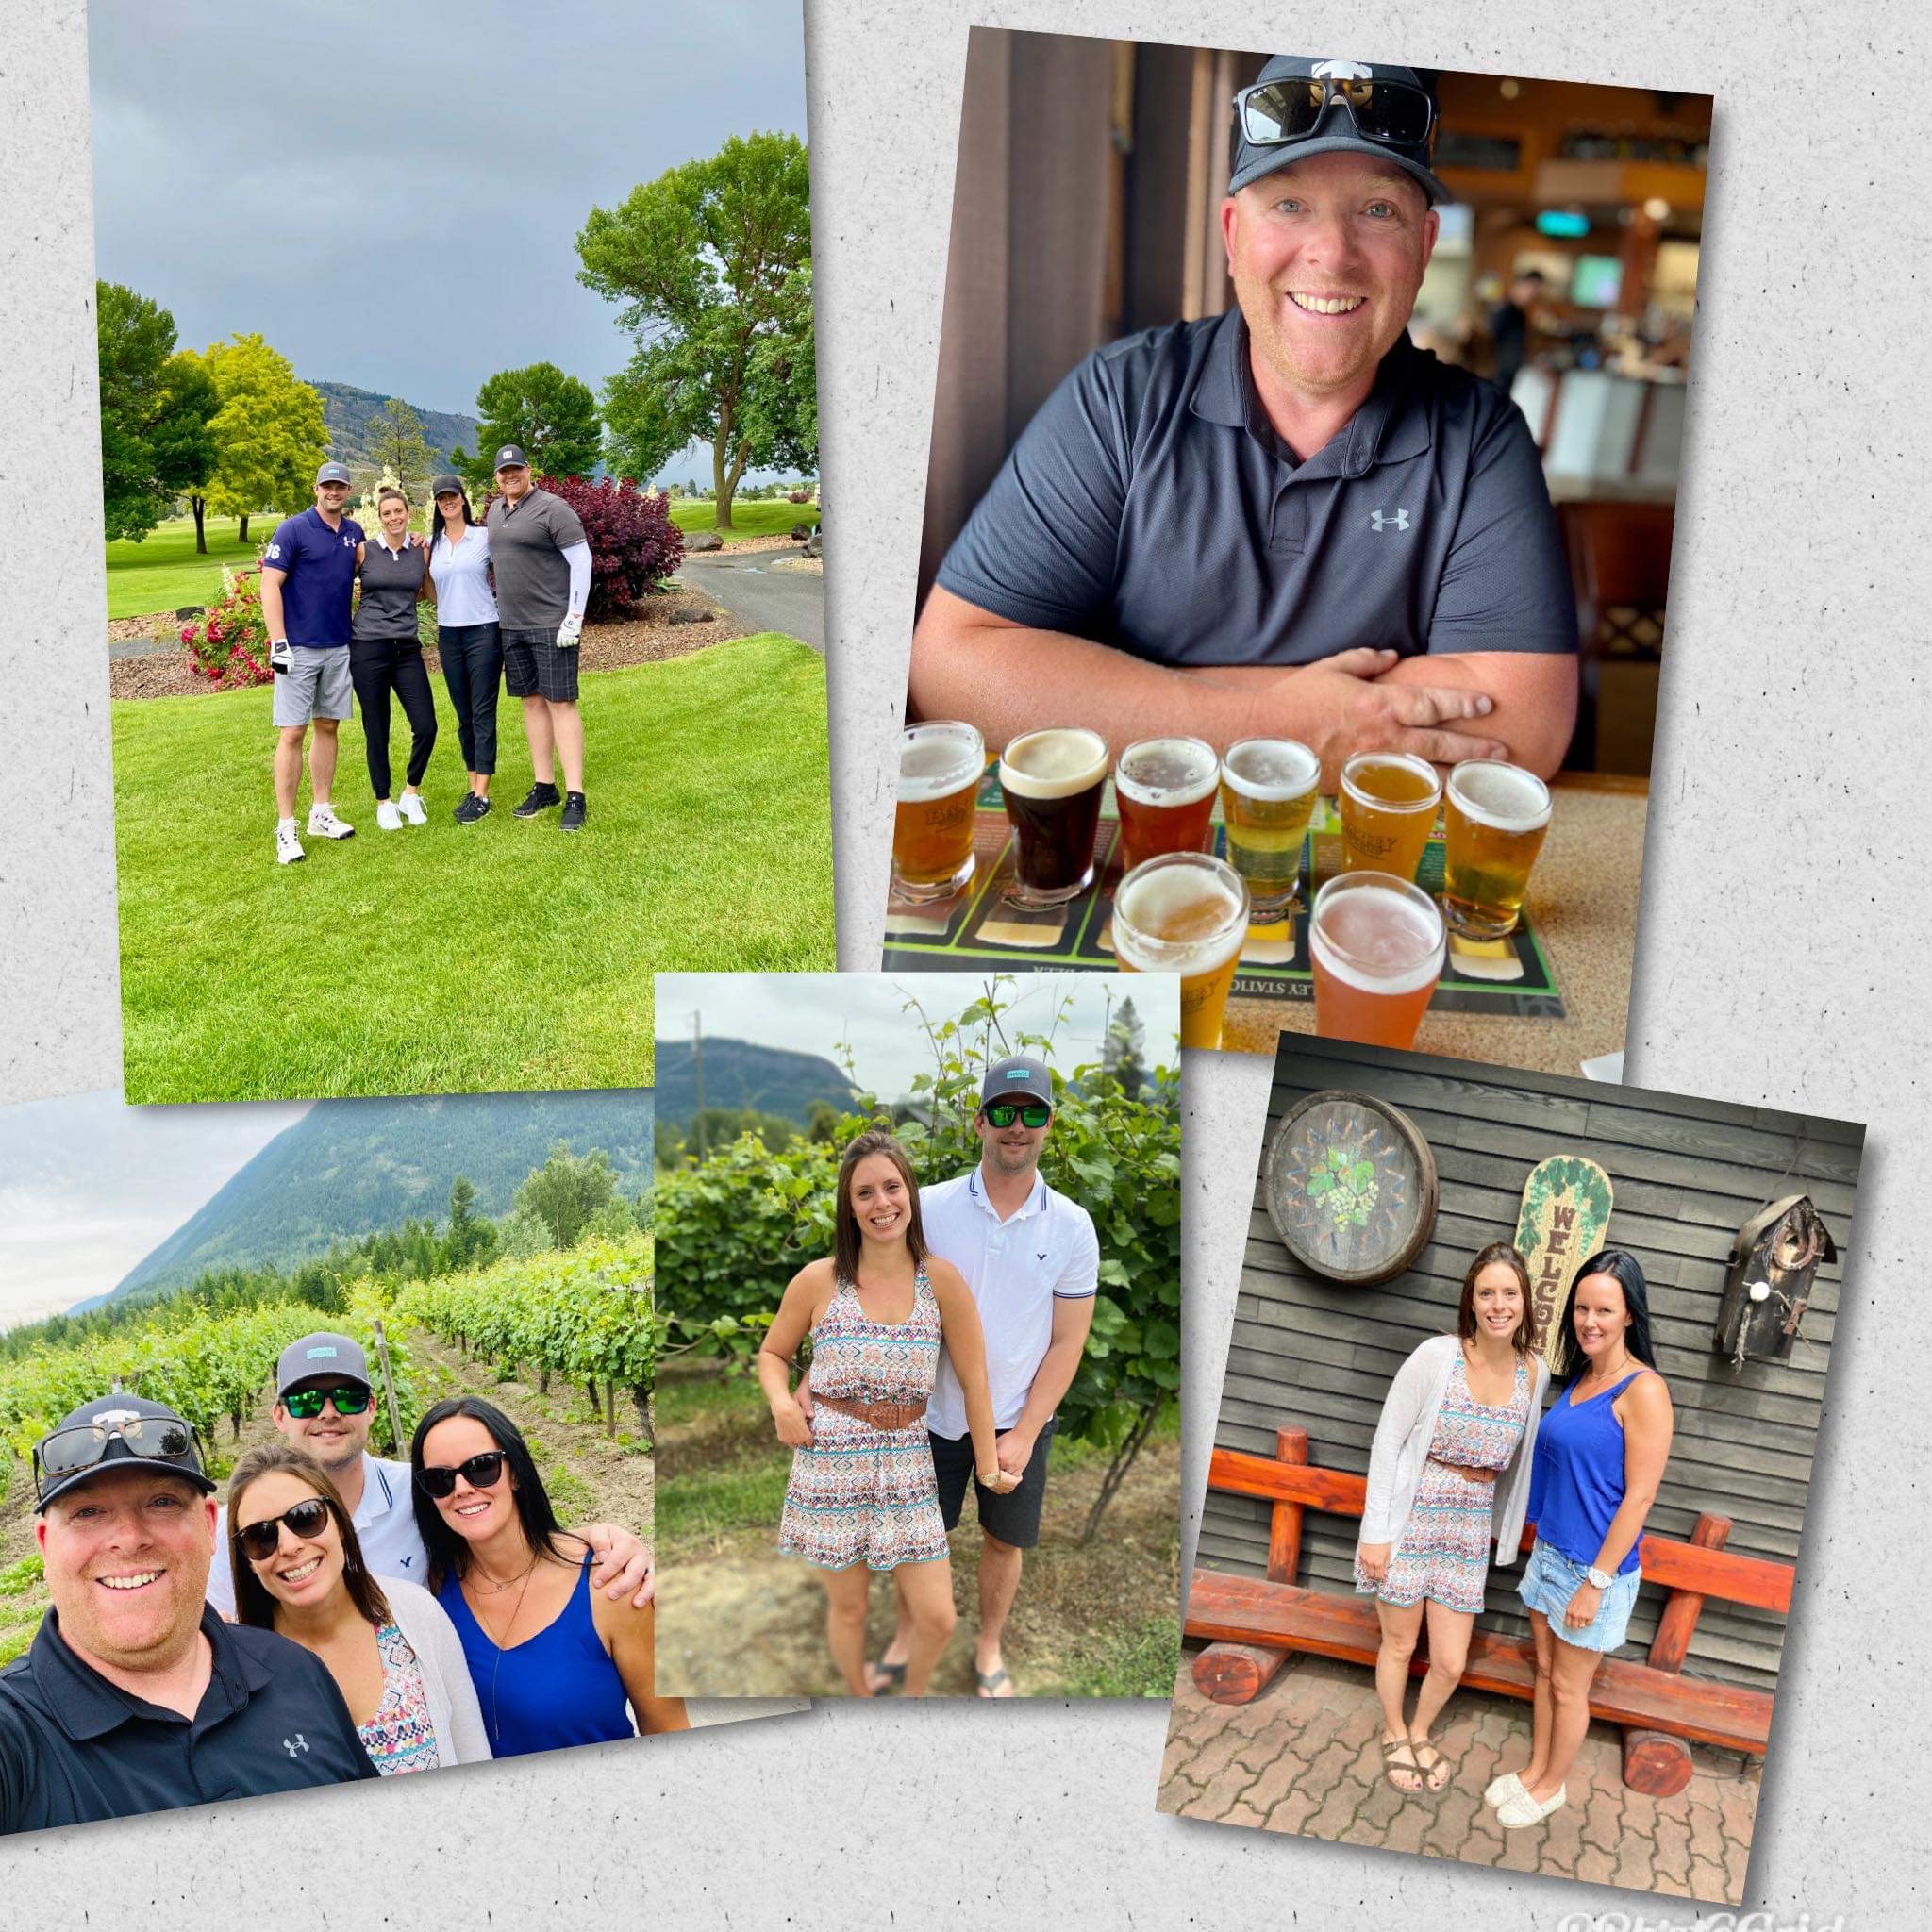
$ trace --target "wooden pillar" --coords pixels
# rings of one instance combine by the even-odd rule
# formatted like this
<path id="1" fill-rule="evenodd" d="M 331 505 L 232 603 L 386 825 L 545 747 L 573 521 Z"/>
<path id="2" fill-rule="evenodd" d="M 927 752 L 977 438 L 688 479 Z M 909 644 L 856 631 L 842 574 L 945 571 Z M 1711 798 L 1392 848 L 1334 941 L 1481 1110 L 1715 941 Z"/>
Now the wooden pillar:
<path id="1" fill-rule="evenodd" d="M 1195 1684 L 1213 1702 L 1240 1705 L 1252 1701 L 1278 1672 L 1290 1653 L 1274 1647 L 1218 1641 L 1206 1647 L 1195 1659 L 1192 1673 Z M 1271 1507 L 1268 1581 L 1292 1586 L 1298 1566 L 1305 1506 L 1280 1500 Z M 1307 1429 L 1283 1425 L 1277 1429 L 1276 1460 L 1297 1466 L 1307 1465 Z"/>
<path id="2" fill-rule="evenodd" d="M 1693 1773 L 1689 1742 L 1671 1734 L 1628 1726 L 1624 1737 L 1623 1771 L 1624 1786 L 1654 1797 L 1676 1795 L 1687 1787 Z M 1680 1674 L 1706 1598 L 1702 1593 L 1677 1589 L 1668 1598 L 1648 1654 L 1649 1667 L 1672 1674 Z M 1729 1519 L 1707 1513 L 1700 1514 L 1690 1540 L 1691 1546 L 1717 1549 L 1724 1547 L 1732 1524 Z"/>

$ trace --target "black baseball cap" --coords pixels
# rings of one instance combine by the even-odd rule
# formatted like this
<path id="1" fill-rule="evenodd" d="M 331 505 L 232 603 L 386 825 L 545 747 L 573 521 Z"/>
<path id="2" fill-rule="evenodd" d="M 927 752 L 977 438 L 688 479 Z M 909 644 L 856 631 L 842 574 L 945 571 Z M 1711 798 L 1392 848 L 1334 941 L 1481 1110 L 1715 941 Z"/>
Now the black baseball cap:
<path id="1" fill-rule="evenodd" d="M 1230 195 L 1250 183 L 1302 159 L 1330 152 L 1360 153 L 1387 160 L 1418 181 L 1432 205 L 1454 198 L 1429 167 L 1437 127 L 1434 92 L 1408 67 L 1334 58 L 1279 55 L 1270 58 L 1255 83 L 1235 95 L 1235 155 L 1227 191 Z M 1297 83 L 1328 82 L 1325 98 Z M 1342 93 L 1343 84 L 1356 91 L 1353 98 Z"/>
<path id="2" fill-rule="evenodd" d="M 352 1338 L 339 1333 L 318 1332 L 302 1338 L 289 1345 L 280 1356 L 277 1368 L 276 1395 L 278 1401 L 296 1386 L 320 1378 L 346 1379 L 373 1389 L 364 1350 Z"/>
<path id="3" fill-rule="evenodd" d="M 1041 1060 L 1022 1056 L 1012 1056 L 995 1062 L 988 1068 L 982 1083 L 982 1108 L 998 1098 L 1022 1095 L 1052 1105 L 1052 1087 L 1050 1072 Z"/>
<path id="4" fill-rule="evenodd" d="M 432 500 L 445 493 L 464 494 L 465 488 L 462 479 L 453 475 L 437 475 L 433 480 L 430 492 Z"/>
<path id="5" fill-rule="evenodd" d="M 508 443 L 499 449 L 494 459 L 494 470 L 500 471 L 508 467 L 527 467 L 527 459 L 521 446 Z"/>
<path id="6" fill-rule="evenodd" d="M 42 1511 L 59 1496 L 105 1470 L 131 1467 L 150 1469 L 181 1476 L 209 1493 L 217 1487 L 204 1471 L 191 1425 L 161 1403 L 128 1394 L 116 1393 L 97 1398 L 73 1410 L 33 1446 L 33 1464 L 37 1489 L 36 1513 Z"/>

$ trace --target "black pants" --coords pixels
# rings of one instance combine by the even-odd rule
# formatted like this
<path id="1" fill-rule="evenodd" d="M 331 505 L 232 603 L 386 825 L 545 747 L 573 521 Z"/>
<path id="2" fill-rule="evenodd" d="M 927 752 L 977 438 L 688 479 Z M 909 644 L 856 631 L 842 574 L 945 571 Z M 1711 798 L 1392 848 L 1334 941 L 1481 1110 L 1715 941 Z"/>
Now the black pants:
<path id="1" fill-rule="evenodd" d="M 457 719 L 465 770 L 480 775 L 493 774 L 496 759 L 497 708 L 504 664 L 499 626 L 495 622 L 470 625 L 440 625 L 439 647 L 444 677 Z"/>
<path id="2" fill-rule="evenodd" d="M 408 786 L 421 785 L 437 738 L 437 722 L 431 689 L 420 643 L 414 637 L 352 642 L 350 648 L 351 677 L 363 724 L 370 779 L 378 801 L 391 797 L 390 730 L 391 691 L 401 701 L 412 733 L 407 777 Z"/>

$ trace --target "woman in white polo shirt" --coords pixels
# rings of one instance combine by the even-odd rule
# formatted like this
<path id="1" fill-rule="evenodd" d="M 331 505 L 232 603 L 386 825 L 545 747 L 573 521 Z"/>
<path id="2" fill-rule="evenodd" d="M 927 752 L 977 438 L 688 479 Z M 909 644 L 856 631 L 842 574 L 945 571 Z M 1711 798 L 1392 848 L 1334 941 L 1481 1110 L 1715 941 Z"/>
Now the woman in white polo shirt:
<path id="1" fill-rule="evenodd" d="M 439 653 L 458 724 L 470 788 L 454 813 L 458 824 L 473 824 L 491 811 L 490 784 L 495 768 L 497 705 L 504 666 L 497 607 L 490 575 L 488 528 L 475 519 L 461 480 L 451 474 L 434 479 L 429 576 L 439 622 Z"/>

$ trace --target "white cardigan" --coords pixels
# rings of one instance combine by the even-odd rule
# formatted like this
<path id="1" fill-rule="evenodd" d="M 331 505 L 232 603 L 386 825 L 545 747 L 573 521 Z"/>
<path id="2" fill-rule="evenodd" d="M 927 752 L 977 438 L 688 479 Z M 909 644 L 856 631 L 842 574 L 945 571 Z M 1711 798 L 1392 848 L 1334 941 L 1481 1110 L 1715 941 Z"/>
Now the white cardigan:
<path id="1" fill-rule="evenodd" d="M 1391 1383 L 1373 1441 L 1358 1543 L 1395 1545 L 1408 1518 L 1422 1476 L 1438 1416 L 1461 1343 L 1455 1334 L 1428 1338 L 1410 1354 Z M 1540 1357 L 1534 1358 L 1532 1397 L 1525 1426 L 1510 1462 L 1498 1472 L 1491 1525 L 1499 1565 L 1515 1561 L 1526 1513 L 1534 1446 L 1549 1376 L 1548 1367 Z"/>
<path id="2" fill-rule="evenodd" d="M 427 1590 L 400 1578 L 376 1578 L 394 1618 L 419 1662 L 437 1741 L 441 1767 L 488 1760 L 492 1755 L 460 1640 L 449 1616 Z"/>

